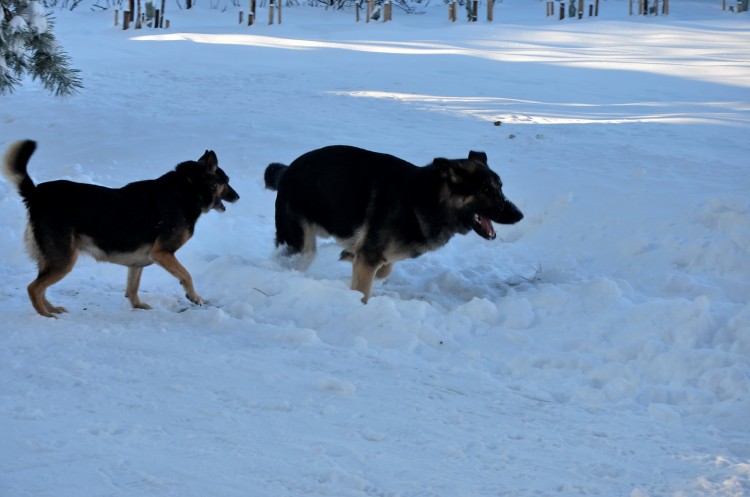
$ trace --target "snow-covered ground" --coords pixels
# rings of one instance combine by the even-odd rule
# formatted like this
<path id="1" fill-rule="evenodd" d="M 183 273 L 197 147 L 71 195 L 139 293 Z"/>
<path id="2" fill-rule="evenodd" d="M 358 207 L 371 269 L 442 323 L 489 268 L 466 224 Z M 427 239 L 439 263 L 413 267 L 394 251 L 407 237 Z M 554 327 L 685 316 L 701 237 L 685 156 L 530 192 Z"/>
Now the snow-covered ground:
<path id="1" fill-rule="evenodd" d="M 36 269 L 23 251 L 24 208 L 13 187 L 0 180 L 0 497 L 180 496 L 187 497 L 400 496 L 747 496 L 750 487 L 750 14 L 723 13 L 719 0 L 672 2 L 670 16 L 629 18 L 626 0 L 602 0 L 600 18 L 562 21 L 545 17 L 544 1 L 506 0 L 496 5 L 494 23 L 448 23 L 446 7 L 436 4 L 408 17 L 395 8 L 392 23 L 354 23 L 354 13 L 299 6 L 284 9 L 283 24 L 267 25 L 264 8 L 255 27 L 239 26 L 237 8 L 180 10 L 168 4 L 169 30 L 124 31 L 113 26 L 113 12 L 56 11 L 58 36 L 85 80 L 79 96 L 56 100 L 31 81 L 0 100 L 0 149 L 23 137 L 40 142 L 28 169 L 37 182 L 62 178 L 113 186 L 158 175 L 213 148 L 242 198 L 221 214 L 213 212 L 199 220 L 195 236 L 178 254 L 208 305 L 191 306 L 176 280 L 155 266 L 145 269 L 140 295 L 154 310 L 132 310 L 124 296 L 126 269 L 82 258 L 73 272 L 49 292 L 50 300 L 70 310 L 57 320 L 39 317 L 25 295 Z M 368 147 L 424 165 L 436 156 L 463 157 L 470 149 L 484 150 L 503 179 L 505 192 L 527 215 L 519 225 L 498 228 L 498 241 L 460 235 L 439 251 L 397 264 L 390 278 L 377 285 L 368 306 L 349 287 L 351 266 L 337 261 L 338 247 L 325 241 L 310 269 L 296 272 L 274 253 L 273 193 L 263 189 L 262 172 L 270 161 L 288 162 L 307 150 L 338 143 Z"/>

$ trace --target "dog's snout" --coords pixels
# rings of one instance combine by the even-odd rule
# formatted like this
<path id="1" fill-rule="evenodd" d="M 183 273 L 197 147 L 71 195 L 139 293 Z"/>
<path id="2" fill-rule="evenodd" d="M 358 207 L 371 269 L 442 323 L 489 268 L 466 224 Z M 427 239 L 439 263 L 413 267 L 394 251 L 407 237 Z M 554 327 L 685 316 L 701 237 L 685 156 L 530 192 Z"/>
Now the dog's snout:
<path id="1" fill-rule="evenodd" d="M 520 209 L 512 202 L 506 199 L 505 208 L 507 212 L 508 220 L 509 224 L 513 224 L 522 220 L 524 216 Z"/>
<path id="2" fill-rule="evenodd" d="M 239 200 L 240 196 L 239 195 L 232 187 L 227 184 L 222 195 L 222 199 L 232 203 L 238 200 Z"/>
<path id="3" fill-rule="evenodd" d="M 495 221 L 503 224 L 514 224 L 522 220 L 524 216 L 520 209 L 512 202 L 503 196 L 503 201 L 500 205 L 498 219 Z"/>

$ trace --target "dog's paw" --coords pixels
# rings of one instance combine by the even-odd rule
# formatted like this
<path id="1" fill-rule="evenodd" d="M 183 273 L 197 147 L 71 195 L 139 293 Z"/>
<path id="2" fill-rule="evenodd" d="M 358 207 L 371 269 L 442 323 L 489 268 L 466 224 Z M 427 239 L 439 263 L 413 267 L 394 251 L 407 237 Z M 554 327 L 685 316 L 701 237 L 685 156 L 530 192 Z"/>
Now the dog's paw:
<path id="1" fill-rule="evenodd" d="M 59 314 L 67 312 L 66 308 L 59 306 L 55 306 L 49 303 L 50 302 L 45 302 L 44 305 L 38 308 L 34 307 L 40 315 L 45 317 L 52 318 L 57 318 Z"/>
<path id="2" fill-rule="evenodd" d="M 186 294 L 186 298 L 196 305 L 202 305 L 204 301 L 203 300 L 199 295 L 195 294 L 192 295 Z"/>

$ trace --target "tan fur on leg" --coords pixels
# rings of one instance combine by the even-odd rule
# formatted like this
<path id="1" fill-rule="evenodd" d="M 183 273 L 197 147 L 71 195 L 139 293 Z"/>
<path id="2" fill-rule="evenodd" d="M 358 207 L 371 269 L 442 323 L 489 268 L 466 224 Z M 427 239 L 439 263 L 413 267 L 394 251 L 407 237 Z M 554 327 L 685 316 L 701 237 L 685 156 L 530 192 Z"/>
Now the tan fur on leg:
<path id="1" fill-rule="evenodd" d="M 151 252 L 151 256 L 154 261 L 175 277 L 176 277 L 186 292 L 186 297 L 192 302 L 200 306 L 203 302 L 202 298 L 197 294 L 194 288 L 192 278 L 189 273 L 176 258 L 174 254 L 170 252 L 166 252 L 162 250 L 159 243 L 157 242 Z"/>
<path id="2" fill-rule="evenodd" d="M 391 272 L 393 267 L 393 263 L 385 263 L 378 269 L 375 275 L 376 279 L 382 279 L 387 277 Z"/>
<path id="3" fill-rule="evenodd" d="M 366 263 L 359 257 L 355 256 L 353 264 L 352 289 L 362 292 L 363 294 L 362 302 L 366 304 L 371 294 L 373 281 L 376 273 L 377 267 L 374 267 Z"/>
<path id="4" fill-rule="evenodd" d="M 46 296 L 46 289 L 63 279 L 73 268 L 78 256 L 77 249 L 72 255 L 70 259 L 65 266 L 57 267 L 48 267 L 44 262 L 40 262 L 40 270 L 37 277 L 32 283 L 28 285 L 27 289 L 32 305 L 39 314 L 46 317 L 56 317 L 55 314 L 59 314 L 68 311 L 64 307 L 56 306 L 50 303 Z"/>

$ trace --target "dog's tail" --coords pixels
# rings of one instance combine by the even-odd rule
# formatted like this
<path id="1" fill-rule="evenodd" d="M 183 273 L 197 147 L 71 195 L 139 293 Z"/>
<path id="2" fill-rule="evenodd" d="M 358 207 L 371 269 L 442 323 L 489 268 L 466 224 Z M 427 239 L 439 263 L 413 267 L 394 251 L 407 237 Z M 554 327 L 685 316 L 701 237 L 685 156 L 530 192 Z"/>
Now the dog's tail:
<path id="1" fill-rule="evenodd" d="M 29 140 L 22 140 L 14 143 L 8 148 L 4 156 L 3 167 L 3 173 L 7 180 L 15 185 L 19 193 L 28 202 L 36 187 L 27 172 L 27 165 L 30 158 L 36 148 L 36 142 Z"/>
<path id="2" fill-rule="evenodd" d="M 288 168 L 288 166 L 280 163 L 271 163 L 266 169 L 264 175 L 265 184 L 266 188 L 273 190 L 277 190 L 282 177 Z"/>

